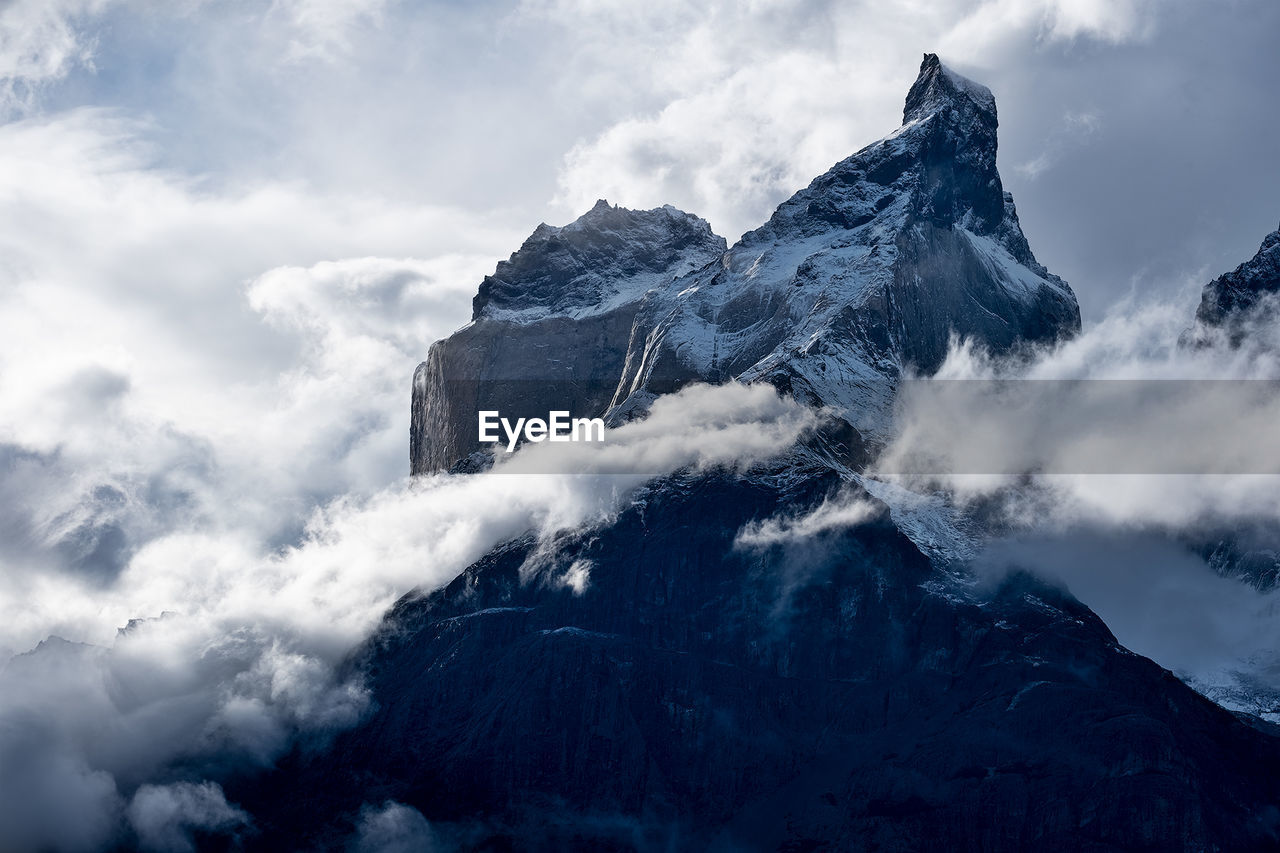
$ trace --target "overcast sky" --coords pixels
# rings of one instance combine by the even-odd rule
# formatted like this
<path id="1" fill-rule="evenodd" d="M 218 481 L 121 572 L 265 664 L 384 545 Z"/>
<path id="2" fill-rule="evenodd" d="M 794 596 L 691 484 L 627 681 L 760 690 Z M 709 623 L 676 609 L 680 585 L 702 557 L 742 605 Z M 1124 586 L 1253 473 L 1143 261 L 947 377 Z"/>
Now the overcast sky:
<path id="1" fill-rule="evenodd" d="M 397 253 L 426 259 L 447 252 L 473 252 L 491 262 L 509 253 L 538 222 L 565 223 L 600 197 L 634 208 L 670 203 L 705 217 L 730 241 L 765 219 L 775 205 L 836 161 L 894 129 L 922 52 L 930 51 L 994 89 L 1001 115 L 1001 169 L 1036 253 L 1077 289 L 1086 319 L 1096 319 L 1129 288 L 1160 289 L 1223 271 L 1245 259 L 1280 219 L 1280 171 L 1273 160 L 1280 118 L 1274 104 L 1280 7 L 1266 0 L 1211 2 L 1128 0 L 943 0 L 899 3 L 798 0 L 616 3 L 587 0 L 427 3 L 386 0 L 176 0 L 8 0 L 0 13 L 0 72 L 8 73 L 6 113 L 12 122 L 46 124 L 49 143 L 93 147 L 68 153 L 91 172 L 118 171 L 125 153 L 131 169 L 215 198 L 285 185 L 334 219 L 368 216 L 361 202 L 398 219 L 437 214 L 443 221 L 346 240 L 291 234 L 285 221 L 259 239 L 278 242 L 270 260 L 304 265 L 349 254 Z M 15 127 L 0 154 L 13 169 Z M 122 237 L 105 228 L 98 241 Z"/>

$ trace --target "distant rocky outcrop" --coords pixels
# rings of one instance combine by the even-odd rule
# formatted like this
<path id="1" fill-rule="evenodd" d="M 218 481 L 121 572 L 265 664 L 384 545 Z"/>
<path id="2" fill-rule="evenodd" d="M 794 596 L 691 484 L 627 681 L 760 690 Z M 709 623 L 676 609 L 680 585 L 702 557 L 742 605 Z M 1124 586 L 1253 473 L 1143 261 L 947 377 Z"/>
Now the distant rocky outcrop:
<path id="1" fill-rule="evenodd" d="M 1280 291 L 1280 229 L 1266 236 L 1254 257 L 1240 265 L 1234 270 L 1215 279 L 1205 286 L 1196 315 L 1197 322 L 1217 327 L 1229 324 L 1234 320 L 1242 318 L 1258 306 L 1265 297 Z"/>

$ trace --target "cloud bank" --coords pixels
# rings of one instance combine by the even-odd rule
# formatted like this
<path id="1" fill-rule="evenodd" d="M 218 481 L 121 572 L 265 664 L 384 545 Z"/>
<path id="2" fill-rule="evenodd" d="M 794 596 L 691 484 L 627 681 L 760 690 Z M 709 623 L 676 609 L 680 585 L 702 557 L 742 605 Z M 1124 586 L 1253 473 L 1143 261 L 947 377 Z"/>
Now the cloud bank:
<path id="1" fill-rule="evenodd" d="M 251 823 L 208 782 L 233 768 L 267 766 L 299 738 L 314 740 L 356 723 L 368 704 L 363 685 L 336 677 L 336 666 L 372 629 L 395 598 L 412 589 L 440 586 L 495 545 L 531 530 L 550 532 L 605 520 L 624 503 L 629 493 L 660 470 L 748 463 L 787 448 L 816 421 L 815 415 L 764 386 L 691 387 L 655 405 L 647 418 L 612 430 L 604 446 L 590 445 L 578 473 L 545 474 L 534 445 L 486 474 L 404 480 L 364 498 L 346 494 L 316 509 L 298 543 L 272 552 L 248 531 L 228 526 L 159 534 L 132 554 L 109 584 L 43 576 L 36 603 L 93 636 L 140 614 L 107 645 L 84 645 L 54 638 L 10 662 L 0 674 L 0 755 L 8 767 L 50 777 L 47 785 L 33 786 L 25 772 L 6 774 L 0 797 L 10 808 L 8 836 L 69 849 L 92 849 L 121 833 L 125 816 L 143 846 L 181 850 L 190 832 L 239 832 Z M 80 836 L 63 839 L 65 808 L 76 809 Z M 156 787 L 154 782 L 180 769 L 186 787 Z M 586 588 L 589 568 L 579 567 L 566 583 Z M 557 471 L 568 472 L 573 460 L 558 456 Z M 603 458 L 609 474 L 593 474 Z"/>
<path id="2" fill-rule="evenodd" d="M 1233 330 L 1191 329 L 1196 294 L 1188 288 L 1182 301 L 1127 303 L 1075 339 L 1049 350 L 996 359 L 969 342 L 955 341 L 941 369 L 928 380 L 908 382 L 895 416 L 895 436 L 873 467 L 888 477 L 900 475 L 924 489 L 942 485 L 962 502 L 1012 497 L 1002 509 L 1020 522 L 1051 518 L 1057 523 L 1156 524 L 1171 528 L 1273 517 L 1280 506 L 1280 456 L 1273 429 L 1280 410 L 1280 341 L 1266 305 Z"/>
<path id="3" fill-rule="evenodd" d="M 1280 512 L 1280 479 L 1275 464 L 1280 342 L 1268 303 L 1226 331 L 1191 327 L 1198 291 L 1187 289 L 1182 301 L 1128 303 L 1071 342 L 1010 358 L 995 358 L 966 342 L 956 341 L 936 378 L 941 389 L 901 396 L 895 436 L 875 466 L 886 480 L 926 493 L 938 490 L 991 532 L 972 563 L 979 578 L 996 580 L 1013 570 L 1026 570 L 1063 586 L 1102 617 L 1123 645 L 1159 662 L 1226 706 L 1280 720 L 1280 680 L 1275 617 L 1280 601 L 1273 579 Z"/>

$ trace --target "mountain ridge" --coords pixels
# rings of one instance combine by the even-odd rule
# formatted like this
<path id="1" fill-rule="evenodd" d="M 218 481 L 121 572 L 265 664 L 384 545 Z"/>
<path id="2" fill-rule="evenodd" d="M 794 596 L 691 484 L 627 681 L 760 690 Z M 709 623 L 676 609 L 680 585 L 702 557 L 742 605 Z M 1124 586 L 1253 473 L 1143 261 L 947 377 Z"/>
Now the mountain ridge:
<path id="1" fill-rule="evenodd" d="M 866 458 L 856 447 L 882 439 L 897 378 L 905 368 L 927 372 L 939 366 L 953 336 L 973 338 L 995 352 L 1072 336 L 1080 330 L 1079 307 L 1068 285 L 1036 262 L 996 168 L 996 110 L 989 90 L 947 69 L 934 54 L 926 54 L 904 106 L 904 126 L 836 164 L 780 205 L 767 222 L 724 250 L 706 235 L 691 241 L 684 229 L 653 230 L 652 221 L 706 223 L 668 207 L 640 213 L 598 204 L 562 230 L 543 225 L 481 285 L 473 324 L 433 346 L 413 378 L 411 472 L 446 470 L 476 451 L 474 413 L 478 407 L 534 417 L 553 408 L 626 419 L 654 398 L 691 382 L 766 381 L 806 403 L 829 408 L 854 431 L 846 457 Z M 550 274 L 532 277 L 527 293 L 505 283 L 511 272 L 536 266 L 548 241 L 567 231 L 591 242 L 621 248 L 621 257 L 671 260 L 644 268 L 644 277 L 624 285 L 580 287 L 557 254 Z M 604 215 L 639 224 L 633 245 L 616 229 L 603 232 Z M 607 294 L 595 307 L 581 304 L 583 293 Z M 548 296 L 548 281 L 561 289 Z"/>
<path id="2" fill-rule="evenodd" d="M 1270 295 L 1280 292 L 1280 227 L 1266 236 L 1254 256 L 1231 271 L 1220 276 L 1205 285 L 1196 314 L 1196 321 L 1214 328 L 1241 321 Z"/>

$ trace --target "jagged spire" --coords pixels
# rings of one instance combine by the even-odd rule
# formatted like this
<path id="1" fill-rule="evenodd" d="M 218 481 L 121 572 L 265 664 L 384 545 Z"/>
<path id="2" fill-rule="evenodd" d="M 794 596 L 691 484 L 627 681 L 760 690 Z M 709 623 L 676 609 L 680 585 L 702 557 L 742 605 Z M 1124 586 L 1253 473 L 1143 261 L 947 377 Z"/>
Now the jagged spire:
<path id="1" fill-rule="evenodd" d="M 1218 277 L 1205 286 L 1196 316 L 1199 322 L 1213 326 L 1242 321 L 1265 298 L 1280 291 L 1280 229 L 1266 236 L 1254 257 L 1230 272 Z"/>
<path id="2" fill-rule="evenodd" d="M 943 64 L 937 55 L 931 53 L 924 56 L 917 79 L 909 91 L 904 107 L 904 124 L 927 116 L 945 107 L 955 107 L 966 113 L 971 112 L 988 119 L 994 128 L 996 121 L 996 110 L 995 99 L 988 88 L 956 73 Z"/>

